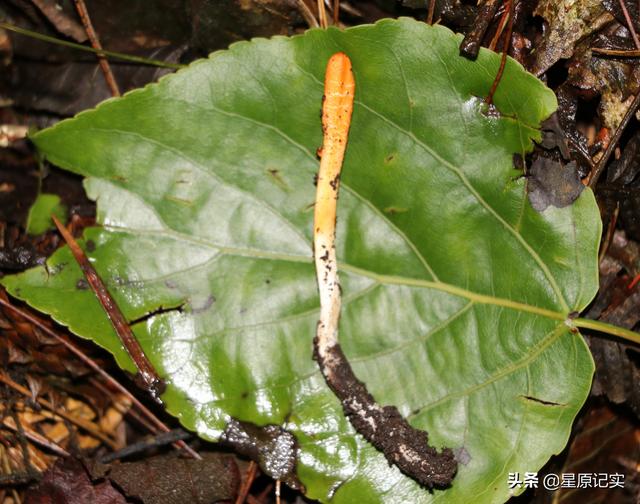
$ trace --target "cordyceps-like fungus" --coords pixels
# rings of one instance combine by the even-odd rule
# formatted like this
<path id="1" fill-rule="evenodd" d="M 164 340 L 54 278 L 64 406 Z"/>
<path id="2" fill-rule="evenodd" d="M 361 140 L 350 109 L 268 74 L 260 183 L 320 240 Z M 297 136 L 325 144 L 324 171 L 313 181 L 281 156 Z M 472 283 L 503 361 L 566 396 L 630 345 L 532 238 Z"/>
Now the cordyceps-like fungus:
<path id="1" fill-rule="evenodd" d="M 321 308 L 321 313 L 314 342 L 314 355 L 329 386 L 340 400 L 346 415 L 355 429 L 384 454 L 389 462 L 396 465 L 401 471 L 427 487 L 443 487 L 450 484 L 458 468 L 452 451 L 448 447 L 439 452 L 428 444 L 428 434 L 412 427 L 400 414 L 396 407 L 378 405 L 363 383 L 357 379 L 338 342 L 338 326 L 340 314 L 341 298 L 335 249 L 336 214 L 340 175 L 346 147 L 354 101 L 355 83 L 350 60 L 344 53 L 336 53 L 329 60 L 326 71 L 322 123 L 324 135 L 317 184 L 314 219 L 314 255 Z"/>

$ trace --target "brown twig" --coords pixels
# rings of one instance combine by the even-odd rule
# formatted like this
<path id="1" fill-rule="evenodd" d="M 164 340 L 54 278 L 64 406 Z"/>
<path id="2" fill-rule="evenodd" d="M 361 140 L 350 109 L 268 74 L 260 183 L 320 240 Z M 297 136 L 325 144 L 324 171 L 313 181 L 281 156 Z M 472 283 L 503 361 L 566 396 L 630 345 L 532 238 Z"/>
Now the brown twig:
<path id="1" fill-rule="evenodd" d="M 325 7 L 324 2 L 324 0 L 317 0 L 318 10 L 318 15 L 320 26 L 321 27 L 325 29 L 328 27 L 328 21 Z"/>
<path id="2" fill-rule="evenodd" d="M 244 504 L 247 498 L 247 496 L 255 478 L 257 473 L 257 464 L 252 459 L 249 463 L 242 485 L 239 491 L 236 499 L 235 504 Z"/>
<path id="3" fill-rule="evenodd" d="M 636 48 L 640 50 L 640 41 L 636 32 L 634 26 L 628 11 L 624 0 L 619 0 L 620 7 L 624 16 Z"/>
<path id="4" fill-rule="evenodd" d="M 592 52 L 609 56 L 626 57 L 640 57 L 640 50 L 621 50 L 601 48 L 594 47 L 590 49 Z"/>
<path id="5" fill-rule="evenodd" d="M 277 481 L 276 479 L 275 490 L 276 504 L 281 504 L 281 480 L 278 479 Z"/>
<path id="6" fill-rule="evenodd" d="M 29 428 L 23 425 L 22 427 L 24 436 L 34 443 L 44 447 L 57 455 L 67 457 L 71 455 L 67 451 L 56 443 L 45 436 L 36 432 Z M 7 422 L 8 418 L 3 422 L 3 426 L 11 430 L 17 431 L 18 427 Z"/>
<path id="7" fill-rule="evenodd" d="M 460 54 L 474 61 L 477 57 L 483 38 L 490 23 L 493 19 L 498 8 L 500 0 L 486 0 L 480 7 L 473 26 L 464 38 L 460 45 Z"/>
<path id="8" fill-rule="evenodd" d="M 515 0 L 509 0 L 509 21 L 500 64 L 499 68 L 488 95 L 485 99 L 485 103 L 492 104 L 494 95 L 497 89 L 502 77 L 506 63 L 508 51 L 510 45 L 513 25 L 513 21 Z"/>
<path id="9" fill-rule="evenodd" d="M 300 13 L 307 23 L 310 28 L 315 28 L 319 27 L 319 23 L 311 9 L 307 5 L 304 0 L 297 0 L 296 4 Z"/>
<path id="10" fill-rule="evenodd" d="M 72 17 L 59 7 L 58 3 L 48 0 L 32 0 L 32 2 L 59 32 L 81 43 L 85 42 L 88 37 L 82 26 Z"/>
<path id="11" fill-rule="evenodd" d="M 116 443 L 109 437 L 97 429 L 95 425 L 80 418 L 70 414 L 56 407 L 50 402 L 39 396 L 36 401 L 43 406 L 55 414 L 71 422 L 80 427 L 102 441 L 113 449 L 117 448 Z M 26 388 L 13 381 L 11 378 L 2 372 L 0 372 L 0 381 L 18 392 L 22 394 L 26 397 L 31 398 L 32 396 L 31 392 Z"/>
<path id="12" fill-rule="evenodd" d="M 102 377 L 109 384 L 123 394 L 127 396 L 141 413 L 159 430 L 163 432 L 168 432 L 171 430 L 160 420 L 129 391 L 110 375 L 105 371 L 92 359 L 87 356 L 77 347 L 66 339 L 61 336 L 37 318 L 31 315 L 25 311 L 11 304 L 0 295 L 0 304 L 27 320 L 52 337 L 62 344 L 88 366 Z M 178 441 L 176 445 L 187 452 L 194 458 L 201 460 L 200 455 L 196 452 L 183 441 Z"/>
<path id="13" fill-rule="evenodd" d="M 613 212 L 608 226 L 606 235 L 600 251 L 598 259 L 598 263 L 601 264 L 609 248 L 614 235 L 616 225 L 619 212 L 619 203 L 616 203 L 616 207 Z"/>
<path id="14" fill-rule="evenodd" d="M 88 283 L 102 306 L 127 352 L 138 369 L 138 375 L 143 385 L 155 400 L 160 403 L 159 397 L 163 391 L 164 384 L 146 355 L 117 304 L 82 250 L 73 237 L 54 215 L 51 216 L 53 220 L 83 272 Z"/>
<path id="15" fill-rule="evenodd" d="M 339 24 L 340 2 L 340 0 L 334 0 L 333 5 L 333 22 L 335 26 L 338 26 Z"/>
<path id="16" fill-rule="evenodd" d="M 136 443 L 131 444 L 119 450 L 106 455 L 100 459 L 100 463 L 107 464 L 120 459 L 149 450 L 151 448 L 157 448 L 169 444 L 174 443 L 178 440 L 183 440 L 192 436 L 192 434 L 184 431 L 181 429 L 175 429 L 175 430 L 163 433 Z"/>
<path id="17" fill-rule="evenodd" d="M 506 8 L 503 13 L 501 17 L 499 25 L 488 47 L 491 50 L 495 51 L 498 41 L 503 32 L 507 22 L 509 18 L 509 10 L 510 9 Z M 511 0 L 506 0 L 509 1 Z"/>
<path id="18" fill-rule="evenodd" d="M 427 20 L 426 19 L 427 24 L 431 25 L 433 24 L 433 20 L 435 8 L 435 0 L 430 0 L 428 9 Z"/>
<path id="19" fill-rule="evenodd" d="M 100 42 L 91 22 L 84 0 L 75 0 L 75 5 L 89 39 L 93 48 L 97 50 L 103 50 Z M 105 78 L 106 83 L 110 90 L 112 96 L 120 96 L 121 94 L 118 86 L 116 82 L 107 59 L 102 55 L 98 55 L 98 61 Z"/>
<path id="20" fill-rule="evenodd" d="M 638 92 L 633 101 L 627 110 L 619 126 L 610 141 L 605 152 L 593 171 L 592 172 L 589 178 L 588 186 L 594 188 L 598 180 L 605 168 L 605 166 L 619 141 L 624 130 L 640 105 L 640 92 Z"/>

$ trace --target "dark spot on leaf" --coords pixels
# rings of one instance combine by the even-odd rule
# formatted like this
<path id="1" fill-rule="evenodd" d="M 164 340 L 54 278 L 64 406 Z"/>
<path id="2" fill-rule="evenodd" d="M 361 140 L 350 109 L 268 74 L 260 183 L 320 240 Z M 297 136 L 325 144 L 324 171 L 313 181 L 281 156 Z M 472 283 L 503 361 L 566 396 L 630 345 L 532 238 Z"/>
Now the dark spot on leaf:
<path id="1" fill-rule="evenodd" d="M 271 168 L 266 170 L 269 175 L 277 185 L 281 188 L 285 190 L 288 190 L 289 188 L 283 177 L 278 169 Z"/>
<path id="2" fill-rule="evenodd" d="M 153 310 L 148 312 L 137 318 L 129 321 L 129 325 L 133 326 L 140 323 L 143 323 L 152 318 L 156 316 L 172 312 L 176 312 L 183 313 L 184 303 L 181 303 L 180 305 L 167 307 L 161 306 Z"/>
<path id="3" fill-rule="evenodd" d="M 153 310 L 148 312 L 137 318 L 129 321 L 129 325 L 133 326 L 137 324 L 145 322 L 151 318 L 160 315 L 173 312 L 177 312 L 182 313 L 184 308 L 185 303 L 182 303 L 176 306 L 171 306 L 167 307 L 161 306 Z"/>
<path id="4" fill-rule="evenodd" d="M 182 206 L 189 207 L 193 206 L 194 202 L 193 200 L 189 200 L 184 198 L 180 198 L 170 195 L 165 195 L 164 198 L 165 200 L 178 204 Z"/>
<path id="5" fill-rule="evenodd" d="M 270 284 L 271 282 L 271 280 L 270 279 L 266 279 L 265 282 L 266 284 Z"/>
<path id="6" fill-rule="evenodd" d="M 472 459 L 471 455 L 469 453 L 465 447 L 463 446 L 464 447 L 457 448 L 453 450 L 455 458 L 456 458 L 457 462 L 461 464 L 466 466 Z"/>
<path id="7" fill-rule="evenodd" d="M 318 180 L 318 174 L 316 174 L 318 173 L 314 174 L 313 179 L 313 185 L 316 186 L 317 186 Z"/>
<path id="8" fill-rule="evenodd" d="M 82 278 L 76 282 L 76 289 L 81 290 L 85 290 L 89 289 L 89 285 L 86 279 Z"/>
<path id="9" fill-rule="evenodd" d="M 531 396 L 521 395 L 520 397 L 528 401 L 534 402 L 547 406 L 566 406 L 563 404 L 551 401 L 547 401 L 542 399 Z"/>
<path id="10" fill-rule="evenodd" d="M 87 240 L 86 245 L 86 249 L 88 252 L 92 252 L 95 251 L 96 245 L 94 241 L 92 240 Z"/>
<path id="11" fill-rule="evenodd" d="M 385 207 L 384 212 L 388 214 L 393 215 L 401 213 L 405 213 L 409 210 L 408 209 L 403 207 Z"/>
<path id="12" fill-rule="evenodd" d="M 214 296 L 210 294 L 202 305 L 198 307 L 192 307 L 192 313 L 201 313 L 208 310 L 215 302 L 216 300 L 215 296 Z"/>
<path id="13" fill-rule="evenodd" d="M 391 163 L 395 158 L 396 157 L 396 153 L 391 153 L 385 157 L 384 162 L 387 164 Z"/>
<path id="14" fill-rule="evenodd" d="M 245 399 L 249 396 L 248 392 L 244 391 L 241 394 L 241 398 L 244 399 Z"/>

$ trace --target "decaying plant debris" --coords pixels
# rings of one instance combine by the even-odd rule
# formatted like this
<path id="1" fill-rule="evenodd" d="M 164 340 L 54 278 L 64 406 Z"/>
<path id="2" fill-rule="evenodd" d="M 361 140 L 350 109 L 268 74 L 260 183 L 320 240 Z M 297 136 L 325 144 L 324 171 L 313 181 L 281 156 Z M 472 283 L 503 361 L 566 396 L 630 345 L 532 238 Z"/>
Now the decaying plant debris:
<path id="1" fill-rule="evenodd" d="M 544 139 L 532 155 L 514 165 L 528 181 L 530 199 L 535 209 L 569 206 L 587 184 L 594 187 L 605 227 L 600 253 L 601 283 L 599 295 L 587 311 L 588 317 L 638 329 L 640 209 L 640 168 L 637 99 L 640 88 L 640 62 L 637 35 L 640 30 L 638 3 L 629 0 L 527 1 L 515 0 L 475 2 L 458 0 L 340 1 L 339 25 L 350 26 L 403 15 L 436 21 L 468 36 L 461 52 L 473 58 L 479 45 L 507 52 L 552 87 L 559 101 L 558 113 L 546 123 Z M 18 502 L 55 491 L 69 492 L 69 479 L 83 484 L 68 495 L 69 499 L 120 499 L 135 496 L 145 502 L 163 502 L 158 495 L 147 495 L 122 473 L 130 467 L 126 461 L 97 471 L 91 462 L 152 436 L 133 456 L 139 458 L 143 473 L 155 464 L 164 472 L 183 474 L 189 462 L 165 453 L 188 443 L 206 458 L 219 483 L 206 498 L 234 500 L 239 494 L 248 502 L 269 502 L 281 480 L 293 488 L 301 488 L 295 473 L 295 443 L 289 433 L 268 425 L 261 430 L 231 422 L 225 439 L 232 449 L 262 464 L 262 476 L 247 470 L 246 461 L 218 454 L 219 447 L 179 435 L 162 440 L 176 423 L 144 399 L 138 403 L 35 323 L 33 311 L 3 295 L 0 322 L 3 365 L 0 462 L 3 502 Z M 86 0 L 86 6 L 103 48 L 184 64 L 234 41 L 259 36 L 294 34 L 321 22 L 317 2 L 280 0 L 215 2 L 168 0 L 152 13 L 144 0 L 103 2 Z M 624 473 L 627 485 L 619 494 L 606 494 L 611 502 L 630 502 L 640 495 L 639 473 L 633 462 L 639 457 L 638 428 L 640 358 L 636 347 L 593 335 L 588 340 L 598 366 L 590 403 L 583 410 L 568 449 L 547 465 L 548 472 L 575 472 L 579 471 Z M 113 95 L 93 56 L 0 29 L 0 125 L 43 127 L 90 107 Z M 29 207 L 39 192 L 59 194 L 69 212 L 69 227 L 75 235 L 94 222 L 94 206 L 85 198 L 79 179 L 40 163 L 22 135 L 1 137 L 0 164 L 0 269 L 6 274 L 40 264 L 63 242 L 53 229 L 34 237 L 24 232 Z M 84 43 L 88 37 L 72 1 L 57 9 L 55 2 L 11 0 L 0 6 L 2 21 L 69 41 Z M 155 80 L 170 70 L 109 60 L 115 81 L 123 92 Z M 137 393 L 104 353 L 83 343 L 80 352 L 114 375 L 114 380 Z M 621 438 L 614 450 L 591 430 L 595 424 Z M 597 453 L 607 453 L 592 467 L 580 445 L 587 440 Z M 77 340 L 38 317 L 36 321 L 77 346 Z M 517 502 L 542 502 L 542 493 L 529 492 Z M 562 502 L 582 501 L 585 494 L 565 492 Z M 191 484 L 176 478 L 166 482 L 188 492 Z M 326 20 L 331 23 L 334 2 L 327 2 Z M 281 499 L 293 503 L 298 495 L 292 491 Z M 241 490 L 241 473 L 246 475 L 247 493 Z M 273 446 L 280 450 L 281 458 L 273 459 Z M 393 419 L 398 411 L 390 409 L 383 412 Z M 207 484 L 202 472 L 197 484 Z M 345 382 L 359 384 L 353 376 Z M 152 452 L 163 458 L 148 458 Z"/>

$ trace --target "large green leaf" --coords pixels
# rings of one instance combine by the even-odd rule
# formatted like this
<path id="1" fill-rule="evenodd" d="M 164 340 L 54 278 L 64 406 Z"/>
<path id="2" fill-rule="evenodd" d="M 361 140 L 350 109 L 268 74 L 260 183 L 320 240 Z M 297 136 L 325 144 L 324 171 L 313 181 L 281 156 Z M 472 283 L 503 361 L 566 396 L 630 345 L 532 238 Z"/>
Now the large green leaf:
<path id="1" fill-rule="evenodd" d="M 563 322 L 570 312 L 582 310 L 597 290 L 596 252 L 601 225 L 593 196 L 587 189 L 572 207 L 534 212 L 525 195 L 525 181 L 513 167 L 513 153 L 525 153 L 539 136 L 538 124 L 555 109 L 554 94 L 510 59 L 494 100 L 500 116 L 486 112 L 483 102 L 499 65 L 499 56 L 483 50 L 476 63 L 457 57 L 460 38 L 446 29 L 405 19 L 345 30 L 311 31 L 298 37 L 238 43 L 168 78 L 38 133 L 33 140 L 52 163 L 86 176 L 87 193 L 98 202 L 101 228 L 86 230 L 84 246 L 130 321 L 163 309 L 133 325 L 138 339 L 169 384 L 163 401 L 185 426 L 212 440 L 219 436 L 230 417 L 261 424 L 281 424 L 295 434 L 299 443 L 298 472 L 310 497 L 337 502 L 499 502 L 508 499 L 507 472 L 535 471 L 565 445 L 572 422 L 587 394 L 594 365 L 582 338 Z M 403 475 L 353 431 L 310 357 L 319 307 L 311 255 L 313 180 L 318 164 L 314 151 L 321 143 L 320 111 L 324 68 L 329 55 L 342 49 L 351 57 L 357 82 L 356 100 L 339 204 L 338 245 L 344 301 L 340 330 L 343 349 L 380 403 L 396 405 L 415 426 L 429 430 L 433 444 L 457 449 L 462 464 L 450 490 L 428 492 Z M 42 267 L 2 281 L 12 293 L 113 352 L 122 367 L 134 369 L 67 249 L 61 249 Z"/>

